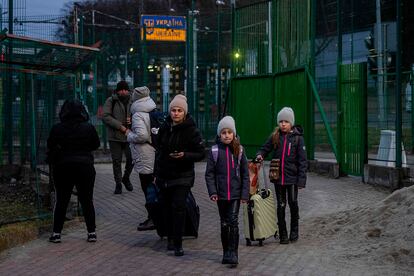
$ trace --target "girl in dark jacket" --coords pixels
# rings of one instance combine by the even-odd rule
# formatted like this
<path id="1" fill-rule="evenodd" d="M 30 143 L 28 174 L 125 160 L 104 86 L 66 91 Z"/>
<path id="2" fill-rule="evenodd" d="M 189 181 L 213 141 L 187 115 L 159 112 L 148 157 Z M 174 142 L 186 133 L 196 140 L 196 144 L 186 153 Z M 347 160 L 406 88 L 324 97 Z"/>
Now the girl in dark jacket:
<path id="1" fill-rule="evenodd" d="M 62 107 L 59 116 L 61 122 L 53 126 L 47 141 L 48 153 L 48 161 L 52 168 L 56 195 L 56 201 L 54 211 L 53 233 L 49 240 L 51 242 L 57 243 L 61 242 L 61 232 L 63 227 L 66 211 L 72 192 L 74 186 L 76 186 L 80 203 L 83 211 L 88 233 L 87 242 L 96 242 L 95 223 L 95 212 L 93 202 L 93 190 L 95 179 L 94 159 L 92 153 L 95 150 L 100 146 L 100 141 L 94 126 L 88 123 L 89 117 L 82 103 L 76 100 L 66 100 Z"/>
<path id="2" fill-rule="evenodd" d="M 182 238 L 184 230 L 186 210 L 185 204 L 187 196 L 194 183 L 195 176 L 194 163 L 203 159 L 205 155 L 203 142 L 200 132 L 197 128 L 193 119 L 187 112 L 188 111 L 187 100 L 185 96 L 178 94 L 171 102 L 169 106 L 169 115 L 164 123 L 159 130 L 157 144 L 159 145 L 156 154 L 154 173 L 156 177 L 156 185 L 160 187 L 163 200 L 163 206 L 164 222 L 168 232 L 168 250 L 174 250 L 175 256 L 183 256 L 184 252 L 182 246 Z"/>
<path id="3" fill-rule="evenodd" d="M 294 126 L 294 111 L 289 107 L 285 107 L 278 113 L 277 120 L 279 125 L 258 152 L 255 159 L 262 161 L 273 150 L 273 159 L 280 159 L 280 167 L 279 169 L 280 175 L 278 180 L 273 182 L 275 187 L 277 202 L 277 213 L 281 244 L 288 244 L 290 239 L 291 242 L 297 241 L 299 236 L 299 229 L 298 225 L 299 221 L 298 189 L 304 188 L 306 184 L 306 178 L 307 160 L 302 128 L 298 126 Z M 291 220 L 290 235 L 288 239 L 285 218 L 286 196 L 291 214 Z"/>
<path id="4" fill-rule="evenodd" d="M 236 131 L 234 119 L 230 116 L 226 116 L 219 122 L 217 130 L 218 140 L 217 144 L 213 146 L 208 159 L 205 175 L 206 183 L 209 195 L 211 200 L 217 202 L 220 217 L 221 229 L 221 238 L 223 249 L 223 255 L 222 264 L 231 264 L 234 268 L 238 263 L 238 248 L 239 238 L 238 217 L 241 200 L 244 204 L 249 199 L 249 176 L 247 159 L 242 147 L 236 137 Z"/>

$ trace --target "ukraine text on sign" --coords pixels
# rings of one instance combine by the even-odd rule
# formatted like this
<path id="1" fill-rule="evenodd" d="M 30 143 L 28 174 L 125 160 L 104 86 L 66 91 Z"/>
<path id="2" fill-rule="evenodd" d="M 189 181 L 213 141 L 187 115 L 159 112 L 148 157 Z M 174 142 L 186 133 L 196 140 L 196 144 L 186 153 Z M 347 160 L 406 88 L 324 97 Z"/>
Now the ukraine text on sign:
<path id="1" fill-rule="evenodd" d="M 171 16 L 149 15 L 141 15 L 141 24 L 146 26 L 146 40 L 167 41 L 186 41 L 186 18 L 182 16 Z M 141 32 L 141 36 L 143 39 L 143 32 Z"/>

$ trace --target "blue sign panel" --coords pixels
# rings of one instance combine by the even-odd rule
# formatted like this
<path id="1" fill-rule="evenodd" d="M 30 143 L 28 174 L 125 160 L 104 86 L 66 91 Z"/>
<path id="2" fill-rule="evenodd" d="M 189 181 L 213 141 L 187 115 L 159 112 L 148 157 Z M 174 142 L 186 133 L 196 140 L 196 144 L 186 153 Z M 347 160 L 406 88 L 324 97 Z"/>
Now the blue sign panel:
<path id="1" fill-rule="evenodd" d="M 143 25 L 145 24 L 147 28 L 159 28 L 168 29 L 185 30 L 186 28 L 186 18 L 183 16 L 175 16 L 153 15 L 142 15 L 141 18 L 141 24 Z"/>

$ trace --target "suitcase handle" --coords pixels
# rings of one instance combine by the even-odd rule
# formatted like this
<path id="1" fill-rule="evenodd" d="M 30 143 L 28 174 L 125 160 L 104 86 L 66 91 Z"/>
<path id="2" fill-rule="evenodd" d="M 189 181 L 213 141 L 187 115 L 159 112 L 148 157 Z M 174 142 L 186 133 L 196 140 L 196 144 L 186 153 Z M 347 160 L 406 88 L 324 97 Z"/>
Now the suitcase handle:
<path id="1" fill-rule="evenodd" d="M 260 167 L 261 171 L 262 169 L 263 176 L 263 180 L 265 189 L 267 192 L 269 188 L 268 179 L 266 175 L 266 173 L 264 167 L 264 161 Z M 259 184 L 260 186 L 260 182 L 259 180 Z"/>

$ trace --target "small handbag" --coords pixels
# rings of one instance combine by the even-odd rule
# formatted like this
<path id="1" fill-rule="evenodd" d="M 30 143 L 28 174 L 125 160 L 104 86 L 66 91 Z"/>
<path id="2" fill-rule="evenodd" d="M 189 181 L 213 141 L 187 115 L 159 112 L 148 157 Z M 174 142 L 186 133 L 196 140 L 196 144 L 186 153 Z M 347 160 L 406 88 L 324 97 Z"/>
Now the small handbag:
<path id="1" fill-rule="evenodd" d="M 280 159 L 272 159 L 270 163 L 269 174 L 269 178 L 271 182 L 275 182 L 279 179 L 280 175 Z"/>

